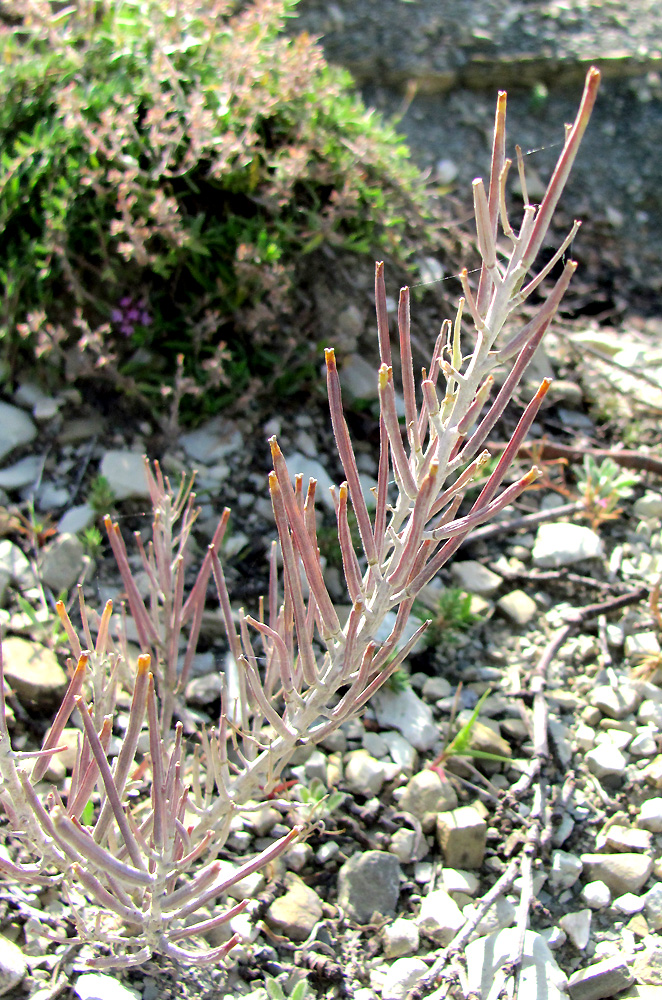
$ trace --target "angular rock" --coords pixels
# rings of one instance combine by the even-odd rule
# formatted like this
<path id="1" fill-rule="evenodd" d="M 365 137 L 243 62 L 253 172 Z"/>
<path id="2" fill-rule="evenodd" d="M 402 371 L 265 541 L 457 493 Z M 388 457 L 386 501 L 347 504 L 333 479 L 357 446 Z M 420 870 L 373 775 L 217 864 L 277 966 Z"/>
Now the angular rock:
<path id="1" fill-rule="evenodd" d="M 466 919 L 462 912 L 448 892 L 443 889 L 438 889 L 428 893 L 423 899 L 417 921 L 419 929 L 437 944 L 443 946 L 448 945 L 457 932 L 464 926 Z"/>
<path id="2" fill-rule="evenodd" d="M 439 846 L 443 854 L 445 867 L 467 869 L 475 869 L 480 867 L 483 861 L 486 844 L 487 823 L 473 806 L 465 806 L 456 809 L 440 813 L 437 817 L 436 835 Z"/>
<path id="3" fill-rule="evenodd" d="M 656 797 L 642 803 L 639 815 L 637 822 L 639 827 L 654 833 L 658 833 L 662 832 L 662 798 Z"/>
<path id="4" fill-rule="evenodd" d="M 627 761 L 622 752 L 610 742 L 601 742 L 586 754 L 585 760 L 590 771 L 604 784 L 610 787 L 614 787 L 620 783 L 624 775 Z"/>
<path id="5" fill-rule="evenodd" d="M 648 926 L 651 931 L 657 931 L 662 929 L 662 883 L 656 882 L 653 886 L 643 897 L 644 910 Z"/>
<path id="6" fill-rule="evenodd" d="M 612 898 L 610 889 L 603 881 L 593 881 L 586 884 L 582 890 L 581 895 L 581 899 L 588 906 L 593 909 L 603 909 L 609 906 Z"/>
<path id="7" fill-rule="evenodd" d="M 272 928 L 294 941 L 302 941 L 307 939 L 317 922 L 321 919 L 323 912 L 322 902 L 316 892 L 308 886 L 294 873 L 288 872 L 285 876 L 286 893 L 273 901 L 266 913 L 266 920 Z"/>
<path id="8" fill-rule="evenodd" d="M 20 700 L 27 703 L 49 706 L 63 694 L 67 685 L 67 677 L 52 650 L 39 644 L 17 637 L 9 637 L 3 641 L 3 661 L 5 678 Z"/>
<path id="9" fill-rule="evenodd" d="M 415 987 L 421 977 L 426 973 L 428 966 L 419 958 L 399 958 L 389 968 L 382 987 L 382 1000 L 404 1000 L 411 989 Z"/>
<path id="10" fill-rule="evenodd" d="M 407 774 L 411 774 L 415 768 L 418 762 L 418 754 L 415 748 L 399 732 L 393 731 L 386 731 L 381 734 L 383 740 L 387 747 L 389 755 L 394 763 L 398 764 L 402 773 Z"/>
<path id="11" fill-rule="evenodd" d="M 606 846 L 614 851 L 631 852 L 645 852 L 651 848 L 652 840 L 650 832 L 640 829 L 635 829 L 615 824 L 608 829 L 604 835 Z"/>
<path id="12" fill-rule="evenodd" d="M 64 513 L 58 522 L 57 528 L 60 534 L 76 534 L 83 531 L 88 527 L 93 524 L 96 515 L 94 510 L 89 504 L 85 503 L 70 508 Z"/>
<path id="13" fill-rule="evenodd" d="M 382 932 L 383 949 L 386 958 L 398 958 L 418 951 L 420 938 L 418 926 L 415 921 L 403 918 L 398 918 L 392 923 L 386 925 Z"/>
<path id="14" fill-rule="evenodd" d="M 100 475 L 106 478 L 118 501 L 132 497 L 146 499 L 150 496 L 143 457 L 141 453 L 121 450 L 110 450 L 105 453 L 100 464 Z"/>
<path id="15" fill-rule="evenodd" d="M 521 590 L 516 590 L 505 595 L 497 601 L 497 606 L 503 614 L 517 625 L 525 625 L 532 620 L 537 613 L 537 606 L 534 600 Z"/>
<path id="16" fill-rule="evenodd" d="M 662 495 L 651 493 L 647 493 L 635 501 L 633 508 L 634 515 L 641 519 L 648 518 L 652 518 L 656 519 L 662 517 Z"/>
<path id="17" fill-rule="evenodd" d="M 642 702 L 639 708 L 637 715 L 639 722 L 645 725 L 650 725 L 659 730 L 662 725 L 662 704 L 653 701 L 648 699 Z"/>
<path id="18" fill-rule="evenodd" d="M 554 522 L 539 526 L 532 555 L 533 564 L 537 567 L 544 568 L 561 567 L 592 558 L 601 558 L 604 554 L 604 547 L 600 536 L 589 527 L 563 522 Z"/>
<path id="19" fill-rule="evenodd" d="M 508 928 L 470 942 L 465 949 L 469 989 L 479 997 L 497 996 L 509 978 L 502 968 L 514 962 L 519 949 L 519 931 L 515 928 Z M 543 997 L 547 1000 L 565 1000 L 566 977 L 559 967 L 544 937 L 527 929 L 524 937 L 519 994 L 522 1000 L 538 1000 Z"/>
<path id="20" fill-rule="evenodd" d="M 651 757 L 656 753 L 657 745 L 652 730 L 648 728 L 639 731 L 628 746 L 628 752 L 634 757 L 638 758 L 647 757 Z"/>
<path id="21" fill-rule="evenodd" d="M 242 447 L 243 439 L 240 431 L 235 423 L 219 415 L 193 431 L 181 435 L 179 441 L 189 458 L 208 466 L 213 466 L 229 455 L 237 452 Z"/>
<path id="22" fill-rule="evenodd" d="M 43 551 L 41 566 L 41 576 L 43 581 L 56 595 L 69 589 L 76 584 L 82 573 L 84 565 L 84 546 L 80 539 L 74 534 L 61 534 Z"/>
<path id="23" fill-rule="evenodd" d="M 36 436 L 37 430 L 32 420 L 23 410 L 4 402 L 0 402 L 0 461 L 17 447 L 28 443 Z"/>
<path id="24" fill-rule="evenodd" d="M 652 872 L 653 866 L 653 860 L 645 855 L 630 853 L 621 853 L 617 854 L 583 854 L 581 858 L 583 865 L 583 873 L 591 881 L 603 881 L 615 895 L 619 896 L 629 892 L 637 892 L 644 884 Z"/>
<path id="25" fill-rule="evenodd" d="M 387 688 L 380 689 L 372 699 L 371 704 L 379 724 L 384 728 L 398 730 L 413 747 L 419 751 L 429 750 L 439 738 L 439 730 L 434 721 L 431 709 L 418 696 L 412 688 L 408 687 L 400 691 L 394 691 Z"/>
<path id="26" fill-rule="evenodd" d="M 94 973 L 87 973 L 79 976 L 73 988 L 80 1000 L 140 1000 L 140 993 L 126 986 L 116 977 L 104 974 Z"/>
<path id="27" fill-rule="evenodd" d="M 603 714 L 614 719 L 622 719 L 636 710 L 640 703 L 642 698 L 641 694 L 635 686 L 624 681 L 616 687 L 609 685 L 600 685 L 594 688 L 590 696 L 591 704 L 600 709 Z"/>
<path id="28" fill-rule="evenodd" d="M 662 986 L 662 944 L 653 937 L 649 937 L 643 952 L 638 953 L 634 961 L 632 970 L 638 982 L 650 985 Z"/>
<path id="29" fill-rule="evenodd" d="M 476 560 L 467 560 L 451 563 L 451 575 L 456 582 L 458 586 L 470 593 L 486 597 L 493 595 L 499 589 L 504 579 Z"/>
<path id="30" fill-rule="evenodd" d="M 487 935 L 512 926 L 516 919 L 516 909 L 513 903 L 504 896 L 500 896 L 496 902 L 481 918 L 475 929 L 475 933 L 482 935 Z M 477 904 L 470 903 L 463 907 L 463 915 L 469 920 L 474 920 Z"/>
<path id="31" fill-rule="evenodd" d="M 592 913 L 591 909 L 583 909 L 583 910 L 566 913 L 561 917 L 559 922 L 561 927 L 567 935 L 572 944 L 579 950 L 584 950 L 589 942 Z"/>
<path id="32" fill-rule="evenodd" d="M 424 832 L 430 832 L 436 824 L 436 817 L 439 812 L 456 808 L 458 802 L 457 795 L 454 788 L 448 780 L 443 780 L 436 770 L 427 769 L 416 774 L 409 780 L 399 801 L 399 806 L 403 811 L 412 813 L 422 823 Z"/>
<path id="33" fill-rule="evenodd" d="M 572 1000 L 600 1000 L 610 997 L 634 983 L 634 978 L 623 958 L 617 955 L 575 972 L 568 981 L 568 991 Z"/>
<path id="34" fill-rule="evenodd" d="M 571 887 L 578 879 L 582 870 L 582 862 L 577 856 L 560 850 L 556 850 L 552 852 L 552 866 L 550 880 L 552 887 L 560 889 L 566 889 Z"/>
<path id="35" fill-rule="evenodd" d="M 628 916 L 632 916 L 642 911 L 644 907 L 644 899 L 631 893 L 627 893 L 614 899 L 612 906 L 615 911 Z"/>
<path id="36" fill-rule="evenodd" d="M 20 489 L 26 486 L 32 486 L 39 478 L 44 466 L 44 459 L 39 455 L 32 455 L 24 458 L 10 466 L 0 470 L 0 488 L 10 491 Z"/>
<path id="37" fill-rule="evenodd" d="M 28 589 L 37 585 L 37 579 L 28 559 L 20 548 L 7 538 L 0 540 L 0 573 L 6 576 L 23 590 Z"/>
<path id="38" fill-rule="evenodd" d="M 20 948 L 6 937 L 0 934 L 0 995 L 6 994 L 23 980 L 27 972 L 27 961 Z"/>
<path id="39" fill-rule="evenodd" d="M 343 864 L 338 875 L 338 903 L 347 913 L 350 918 L 360 923 L 368 923 L 375 912 L 385 917 L 394 916 L 400 890 L 400 866 L 396 857 L 392 853 L 374 850 L 362 853 L 356 853 Z"/>
<path id="40" fill-rule="evenodd" d="M 378 795 L 385 781 L 394 777 L 397 772 L 397 765 L 383 762 L 376 759 L 364 750 L 358 750 L 349 753 L 346 758 L 345 777 L 351 791 L 367 797 Z"/>

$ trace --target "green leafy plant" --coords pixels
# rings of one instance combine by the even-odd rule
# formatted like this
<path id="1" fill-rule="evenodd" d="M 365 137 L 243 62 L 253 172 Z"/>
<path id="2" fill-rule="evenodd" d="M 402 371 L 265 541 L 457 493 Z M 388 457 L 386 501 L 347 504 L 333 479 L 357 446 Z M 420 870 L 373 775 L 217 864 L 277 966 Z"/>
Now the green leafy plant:
<path id="1" fill-rule="evenodd" d="M 311 269 L 310 254 L 324 252 L 319 265 L 328 268 L 335 254 L 385 254 L 402 263 L 428 239 L 428 205 L 423 180 L 393 128 L 361 104 L 348 73 L 326 65 L 320 46 L 304 34 L 294 38 L 284 34 L 285 21 L 295 13 L 296 0 L 208 0 L 200 4 L 154 0 L 84 0 L 54 13 L 48 0 L 31 0 L 19 26 L 0 25 L 3 59 L 0 68 L 3 102 L 0 112 L 0 222 L 5 232 L 0 254 L 0 280 L 4 288 L 0 326 L 10 362 L 17 362 L 21 347 L 62 360 L 72 375 L 111 377 L 119 388 L 161 406 L 164 398 L 198 396 L 198 407 L 208 412 L 262 382 L 282 393 L 307 377 L 314 343 L 299 321 L 302 307 L 294 291 Z"/>
<path id="2" fill-rule="evenodd" d="M 443 771 L 444 764 L 452 758 L 470 758 L 480 760 L 487 760 L 502 763 L 510 763 L 509 758 L 490 752 L 477 749 L 473 746 L 474 732 L 482 706 L 491 692 L 488 688 L 479 699 L 470 717 L 460 728 L 454 737 L 449 741 L 441 752 L 430 765 L 430 769 Z"/>
<path id="3" fill-rule="evenodd" d="M 295 786 L 300 803 L 306 808 L 297 810 L 303 822 L 310 823 L 329 815 L 342 804 L 345 798 L 344 792 L 328 790 L 319 778 L 314 778 L 307 784 L 299 784 Z"/>
<path id="4" fill-rule="evenodd" d="M 116 495 L 107 477 L 101 475 L 97 475 L 90 485 L 87 495 L 87 502 L 94 512 L 97 517 L 103 517 L 114 509 L 116 501 Z"/>
<path id="5" fill-rule="evenodd" d="M 280 982 L 271 976 L 265 976 L 265 987 L 271 1000 L 307 1000 L 309 990 L 309 986 L 306 979 L 300 979 L 293 987 L 289 994 L 286 994 Z"/>
<path id="6" fill-rule="evenodd" d="M 471 611 L 472 595 L 456 587 L 443 588 L 432 607 L 427 603 L 417 602 L 414 608 L 414 613 L 421 617 L 430 617 L 430 624 L 425 636 L 425 641 L 428 646 L 436 647 L 443 643 L 452 644 L 457 634 L 470 628 L 480 620 L 479 616 Z"/>
<path id="7" fill-rule="evenodd" d="M 604 521 L 616 519 L 623 511 L 618 505 L 620 501 L 632 495 L 632 488 L 638 481 L 638 477 L 623 469 L 610 458 L 605 458 L 599 465 L 593 456 L 586 454 L 584 458 L 582 470 L 576 470 L 577 478 L 577 487 L 585 506 L 585 513 L 595 528 Z"/>
<path id="8" fill-rule="evenodd" d="M 80 533 L 80 537 L 85 549 L 86 553 L 93 559 L 97 558 L 100 554 L 103 548 L 103 537 L 99 529 L 96 525 L 90 525 Z"/>

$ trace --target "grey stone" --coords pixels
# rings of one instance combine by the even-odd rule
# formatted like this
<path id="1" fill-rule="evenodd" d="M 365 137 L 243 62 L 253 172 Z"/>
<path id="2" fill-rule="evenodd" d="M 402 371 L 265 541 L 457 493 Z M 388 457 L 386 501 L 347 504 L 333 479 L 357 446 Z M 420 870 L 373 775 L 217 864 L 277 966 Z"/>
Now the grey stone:
<path id="1" fill-rule="evenodd" d="M 20 948 L 6 937 L 0 934 L 0 995 L 6 994 L 23 980 L 27 972 L 27 961 Z"/>
<path id="2" fill-rule="evenodd" d="M 583 910 L 566 913 L 561 917 L 559 922 L 562 929 L 564 930 L 572 944 L 579 950 L 584 950 L 589 942 L 592 913 L 591 909 L 583 909 Z"/>
<path id="3" fill-rule="evenodd" d="M 43 551 L 41 566 L 41 577 L 44 583 L 56 594 L 69 590 L 80 579 L 84 566 L 84 548 L 80 539 L 75 534 L 61 534 Z"/>
<path id="4" fill-rule="evenodd" d="M 638 982 L 650 985 L 662 986 L 662 944 L 652 937 L 648 938 L 643 952 L 637 954 L 633 964 L 633 972 Z"/>
<path id="5" fill-rule="evenodd" d="M 387 747 L 389 755 L 395 764 L 397 763 L 402 773 L 407 774 L 411 774 L 414 770 L 418 761 L 418 754 L 415 748 L 399 732 L 393 731 L 387 731 L 380 734 Z"/>
<path id="6" fill-rule="evenodd" d="M 8 490 L 17 490 L 23 487 L 34 485 L 42 472 L 44 463 L 41 455 L 30 455 L 20 460 L 12 465 L 0 470 L 0 488 Z"/>
<path id="7" fill-rule="evenodd" d="M 385 917 L 394 916 L 400 890 L 400 866 L 396 856 L 387 852 L 373 850 L 355 854 L 344 863 L 338 874 L 338 903 L 350 918 L 360 923 L 368 923 L 375 912 Z"/>
<path id="8" fill-rule="evenodd" d="M 572 1000 L 600 1000 L 610 997 L 634 983 L 634 978 L 622 956 L 616 955 L 574 973 L 568 981 L 568 991 Z"/>
<path id="9" fill-rule="evenodd" d="M 444 858 L 444 865 L 451 868 L 472 869 L 479 868 L 483 861 L 486 843 L 487 824 L 479 812 L 472 806 L 465 806 L 438 814 L 436 832 L 437 840 Z"/>
<path id="10" fill-rule="evenodd" d="M 648 926 L 651 931 L 659 931 L 662 927 L 662 883 L 656 882 L 652 887 L 643 897 L 643 904 Z"/>
<path id="11" fill-rule="evenodd" d="M 20 700 L 29 703 L 49 705 L 65 692 L 67 684 L 67 676 L 59 664 L 53 651 L 42 645 L 17 637 L 8 637 L 2 643 L 4 672 L 7 682 L 16 693 Z"/>
<path id="12" fill-rule="evenodd" d="M 351 791 L 367 797 L 378 795 L 385 781 L 394 778 L 398 771 L 397 765 L 377 760 L 364 750 L 359 750 L 348 753 L 346 760 L 345 778 Z"/>
<path id="13" fill-rule="evenodd" d="M 370 400 L 378 398 L 378 374 L 375 366 L 358 354 L 351 354 L 344 361 L 340 374 L 343 395 L 348 401 L 359 400 Z"/>
<path id="14" fill-rule="evenodd" d="M 614 824 L 605 831 L 604 838 L 607 847 L 614 851 L 629 852 L 645 852 L 651 848 L 652 837 L 650 831 L 623 826 L 619 824 Z M 600 838 L 599 849 L 603 848 L 602 838 Z"/>
<path id="15" fill-rule="evenodd" d="M 653 730 L 645 729 L 637 734 L 632 740 L 628 748 L 628 752 L 634 757 L 640 758 L 645 757 L 651 757 L 657 752 L 657 744 L 653 734 Z"/>
<path id="16" fill-rule="evenodd" d="M 222 416 L 214 418 L 195 430 L 181 435 L 179 440 L 181 445 L 189 458 L 208 466 L 214 466 L 224 458 L 239 451 L 243 443 L 243 439 L 240 431 L 235 423 Z"/>
<path id="17" fill-rule="evenodd" d="M 437 889 L 429 893 L 423 898 L 417 922 L 420 930 L 429 937 L 438 945 L 444 946 L 450 943 L 454 936 L 465 924 L 466 918 L 456 903 L 445 889 Z"/>
<path id="18" fill-rule="evenodd" d="M 266 918 L 269 925 L 277 931 L 294 941 L 303 941 L 308 938 L 317 922 L 321 919 L 323 911 L 322 901 L 314 890 L 308 886 L 294 873 L 288 872 L 285 876 L 286 892 L 271 903 L 267 911 Z"/>
<path id="19" fill-rule="evenodd" d="M 532 555 L 534 565 L 541 568 L 561 567 L 592 558 L 601 558 L 604 554 L 604 548 L 601 538 L 590 528 L 575 524 L 560 522 L 555 522 L 539 526 Z"/>
<path id="20" fill-rule="evenodd" d="M 644 885 L 653 870 L 653 860 L 645 855 L 630 853 L 606 854 L 583 854 L 581 857 L 584 875 L 591 881 L 599 880 L 604 882 L 616 896 L 629 892 L 636 892 Z"/>
<path id="21" fill-rule="evenodd" d="M 635 516 L 642 519 L 647 518 L 660 518 L 662 515 L 662 495 L 651 493 L 647 493 L 635 501 L 633 508 Z"/>
<path id="22" fill-rule="evenodd" d="M 408 687 L 400 691 L 393 691 L 387 688 L 380 689 L 372 699 L 371 704 L 381 728 L 397 729 L 416 750 L 423 751 L 430 749 L 439 738 L 439 730 L 434 721 L 430 707 L 421 700 L 412 688 Z"/>
<path id="23" fill-rule="evenodd" d="M 8 576 L 11 581 L 19 586 L 22 590 L 26 590 L 37 585 L 37 580 L 33 569 L 28 559 L 19 547 L 9 540 L 10 539 L 0 539 L 0 572 Z"/>
<path id="24" fill-rule="evenodd" d="M 610 742 L 601 742 L 586 754 L 585 761 L 590 771 L 603 783 L 611 786 L 621 782 L 627 763 L 626 759 L 622 752 Z"/>
<path id="25" fill-rule="evenodd" d="M 612 896 L 609 887 L 602 881 L 596 880 L 586 884 L 582 890 L 581 894 L 581 898 L 591 909 L 604 909 L 610 905 Z"/>
<path id="26" fill-rule="evenodd" d="M 502 613 L 516 624 L 521 625 L 525 625 L 533 619 L 537 612 L 537 606 L 534 600 L 521 590 L 515 590 L 499 599 L 497 606 Z"/>
<path id="27" fill-rule="evenodd" d="M 643 724 L 651 724 L 659 730 L 662 725 L 662 704 L 651 700 L 645 700 L 640 705 L 638 713 L 638 720 Z"/>
<path id="28" fill-rule="evenodd" d="M 386 958 L 397 958 L 417 952 L 419 945 L 419 930 L 415 921 L 402 918 L 398 918 L 392 923 L 386 925 L 382 932 L 383 949 Z"/>
<path id="29" fill-rule="evenodd" d="M 644 907 L 644 898 L 631 893 L 627 893 L 613 900 L 612 907 L 617 912 L 629 916 L 639 913 Z"/>
<path id="30" fill-rule="evenodd" d="M 582 862 L 577 856 L 560 850 L 555 850 L 552 854 L 552 864 L 550 880 L 552 887 L 560 889 L 566 889 L 571 887 L 578 879 L 582 870 Z"/>
<path id="31" fill-rule="evenodd" d="M 58 522 L 58 532 L 63 533 L 71 533 L 75 534 L 83 531 L 93 523 L 95 518 L 95 511 L 88 503 L 73 506 L 65 512 Z"/>
<path id="32" fill-rule="evenodd" d="M 501 896 L 497 900 L 480 919 L 475 929 L 475 933 L 479 935 L 487 935 L 512 926 L 516 919 L 516 908 L 509 898 Z M 477 904 L 471 903 L 464 906 L 463 913 L 467 919 L 473 920 L 476 913 Z"/>
<path id="33" fill-rule="evenodd" d="M 451 563 L 451 575 L 458 585 L 470 593 L 488 597 L 494 594 L 503 582 L 502 578 L 476 560 L 468 560 Z"/>
<path id="34" fill-rule="evenodd" d="M 95 973 L 85 973 L 78 978 L 73 988 L 80 1000 L 140 1000 L 140 993 L 126 986 L 118 979 L 110 975 Z"/>
<path id="35" fill-rule="evenodd" d="M 507 928 L 470 942 L 465 950 L 469 990 L 482 997 L 497 996 L 510 977 L 505 970 L 517 957 L 520 941 L 519 930 Z M 547 1000 L 565 1000 L 566 977 L 559 967 L 544 937 L 540 934 L 527 930 L 524 936 L 519 994 L 522 999 L 531 1000 L 543 997 Z"/>
<path id="36" fill-rule="evenodd" d="M 448 780 L 443 780 L 436 771 L 427 769 L 413 775 L 405 787 L 404 792 L 399 802 L 399 806 L 403 811 L 411 813 L 422 822 L 424 831 L 428 832 L 434 828 L 437 814 L 442 811 L 455 808 L 458 803 L 457 795 L 454 788 Z"/>
<path id="37" fill-rule="evenodd" d="M 449 681 L 444 677 L 429 677 L 423 685 L 422 692 L 423 697 L 429 701 L 436 701 L 448 697 L 451 693 L 452 687 Z"/>
<path id="38" fill-rule="evenodd" d="M 656 656 L 660 654 L 660 646 L 657 637 L 653 632 L 648 631 L 644 632 L 634 633 L 625 637 L 624 646 L 625 656 L 631 661 L 635 663 L 650 656 Z"/>
<path id="39" fill-rule="evenodd" d="M 420 959 L 412 957 L 399 958 L 391 965 L 386 975 L 382 988 L 382 1000 L 404 1000 L 410 990 L 415 987 L 420 978 L 426 973 L 428 966 Z"/>
<path id="40" fill-rule="evenodd" d="M 147 500 L 150 496 L 143 457 L 141 453 L 121 450 L 110 450 L 104 454 L 100 466 L 100 475 L 106 478 L 117 499 L 121 500 L 133 497 Z"/>
<path id="41" fill-rule="evenodd" d="M 662 832 L 662 798 L 656 797 L 643 802 L 640 808 L 639 816 L 637 820 L 639 827 L 654 833 L 658 833 Z"/>
<path id="42" fill-rule="evenodd" d="M 37 430 L 32 420 L 23 410 L 4 402 L 0 402 L 0 461 L 14 449 L 30 442 L 36 436 Z"/>
<path id="43" fill-rule="evenodd" d="M 395 831 L 391 837 L 389 845 L 389 849 L 398 859 L 401 863 L 406 864 L 422 859 L 427 854 L 429 849 L 426 840 L 415 831 L 410 829 L 402 828 Z"/>
<path id="44" fill-rule="evenodd" d="M 600 709 L 603 714 L 614 719 L 623 719 L 628 715 L 636 710 L 641 701 L 641 695 L 637 687 L 626 682 L 622 682 L 616 687 L 608 685 L 600 685 L 593 689 L 590 696 L 591 704 Z"/>

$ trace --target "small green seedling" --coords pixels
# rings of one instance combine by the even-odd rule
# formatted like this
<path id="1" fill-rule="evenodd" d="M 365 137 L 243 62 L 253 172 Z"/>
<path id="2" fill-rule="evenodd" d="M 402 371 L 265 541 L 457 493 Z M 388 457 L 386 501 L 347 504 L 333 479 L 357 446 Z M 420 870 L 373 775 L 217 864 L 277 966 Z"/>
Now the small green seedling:
<path id="1" fill-rule="evenodd" d="M 610 458 L 605 458 L 599 465 L 591 455 L 584 455 L 583 470 L 577 472 L 577 486 L 586 508 L 586 513 L 594 528 L 605 521 L 617 518 L 623 510 L 617 505 L 621 500 L 632 496 L 632 487 L 638 482 L 638 478 L 629 471 L 625 471 Z"/>
<path id="2" fill-rule="evenodd" d="M 88 504 L 90 505 L 98 517 L 102 517 L 113 509 L 116 501 L 116 495 L 106 477 L 102 475 L 98 475 L 91 483 L 87 499 Z"/>
<path id="3" fill-rule="evenodd" d="M 288 1000 L 288 996 L 284 991 L 280 982 L 272 977 L 267 976 L 265 979 L 265 986 L 271 1000 Z M 295 985 L 289 995 L 289 1000 L 306 1000 L 309 990 L 309 985 L 306 979 L 301 979 Z"/>
<path id="4" fill-rule="evenodd" d="M 338 791 L 328 791 L 319 778 L 313 778 L 308 785 L 299 784 L 296 789 L 301 804 L 305 807 L 306 819 L 309 822 L 329 815 L 342 804 L 346 794 Z"/>
<path id="5" fill-rule="evenodd" d="M 452 643 L 456 638 L 456 634 L 468 629 L 479 621 L 479 617 L 471 611 L 472 595 L 459 588 L 451 587 L 443 590 L 432 608 L 427 608 L 419 602 L 415 603 L 413 613 L 423 620 L 430 619 L 430 624 L 424 636 L 424 641 L 427 646 L 438 646 L 441 642 Z"/>
<path id="6" fill-rule="evenodd" d="M 79 534 L 86 553 L 90 558 L 95 559 L 101 552 L 103 545 L 103 537 L 99 529 L 96 525 L 90 525 Z"/>
<path id="7" fill-rule="evenodd" d="M 480 760 L 489 760 L 501 763 L 512 763 L 507 757 L 489 752 L 476 749 L 471 746 L 473 730 L 484 702 L 491 693 L 488 688 L 479 699 L 470 717 L 455 736 L 444 748 L 429 768 L 435 770 L 442 769 L 445 762 L 451 758 L 460 757 L 467 757 Z"/>

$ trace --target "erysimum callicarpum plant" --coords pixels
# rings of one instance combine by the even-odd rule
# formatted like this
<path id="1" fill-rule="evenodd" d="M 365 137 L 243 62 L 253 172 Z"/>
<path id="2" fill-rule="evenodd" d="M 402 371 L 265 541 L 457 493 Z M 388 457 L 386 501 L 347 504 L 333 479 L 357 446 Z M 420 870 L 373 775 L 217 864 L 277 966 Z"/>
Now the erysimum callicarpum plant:
<path id="1" fill-rule="evenodd" d="M 545 268 L 529 278 L 589 119 L 599 84 L 599 71 L 590 69 L 576 120 L 567 130 L 563 149 L 541 205 L 525 204 L 520 232 L 513 231 L 506 212 L 505 93 L 498 98 L 489 189 L 474 181 L 474 206 L 482 267 L 476 292 L 462 272 L 463 295 L 454 322 L 444 321 L 417 396 L 409 335 L 409 290 L 401 290 L 398 317 L 405 414 L 404 435 L 397 416 L 383 267 L 376 267 L 376 304 L 380 353 L 379 386 L 381 440 L 374 516 L 368 512 L 342 407 L 340 383 L 333 350 L 326 353 L 330 416 L 347 481 L 334 491 L 340 547 L 351 610 L 344 626 L 326 588 L 316 541 L 315 481 L 292 483 L 276 439 L 270 441 L 274 467 L 268 480 L 279 541 L 272 546 L 269 592 L 255 615 L 232 610 L 219 552 L 229 513 L 226 509 L 190 593 L 185 597 L 184 570 L 195 510 L 190 481 L 174 493 L 158 467 L 146 466 L 154 512 L 152 542 L 138 548 L 150 595 L 142 598 L 118 525 L 105 520 L 141 648 L 135 672 L 129 665 L 125 629 L 116 628 L 110 601 L 97 621 L 95 641 L 82 600 L 80 638 L 61 604 L 58 608 L 73 651 L 70 685 L 41 750 L 17 753 L 12 747 L 4 713 L 0 718 L 1 796 L 10 823 L 37 863 L 0 860 L 5 875 L 40 885 L 56 884 L 76 907 L 79 937 L 110 948 L 110 954 L 96 959 L 96 967 L 139 964 L 157 952 L 178 960 L 214 963 L 229 953 L 238 939 L 234 934 L 219 945 L 218 929 L 250 904 L 246 900 L 228 907 L 218 903 L 231 885 L 283 853 L 306 830 L 300 825 L 228 876 L 216 859 L 238 815 L 279 801 L 283 770 L 297 748 L 318 742 L 361 710 L 405 658 L 422 630 L 402 645 L 401 638 L 415 597 L 455 552 L 468 532 L 513 501 L 538 476 L 535 468 L 505 489 L 501 482 L 535 416 L 550 382 L 546 379 L 525 410 L 503 454 L 467 513 L 458 514 L 465 492 L 490 456 L 481 448 L 505 408 L 554 315 L 577 265 L 570 260 L 532 319 L 518 331 L 499 338 L 512 312 L 537 288 L 563 256 L 578 228 L 577 222 Z M 210 578 L 214 577 L 234 669 L 224 673 L 219 725 L 185 740 L 183 691 L 199 633 Z M 42 780 L 73 712 L 80 728 L 76 761 L 65 791 L 44 788 Z M 122 686 L 132 691 L 130 710 L 117 753 L 110 754 L 116 698 Z M 472 354 L 464 357 L 460 339 L 466 311 L 477 332 Z M 508 374 L 490 403 L 494 368 L 508 364 Z M 375 638 L 388 613 L 396 611 L 395 624 L 385 642 Z M 351 503 L 360 534 L 360 550 L 353 545 L 347 520 Z M 178 645 L 183 632 L 187 635 L 183 669 L 177 673 Z M 216 946 L 201 945 L 213 930 Z M 107 932 L 109 914 L 115 921 L 115 934 Z"/>

